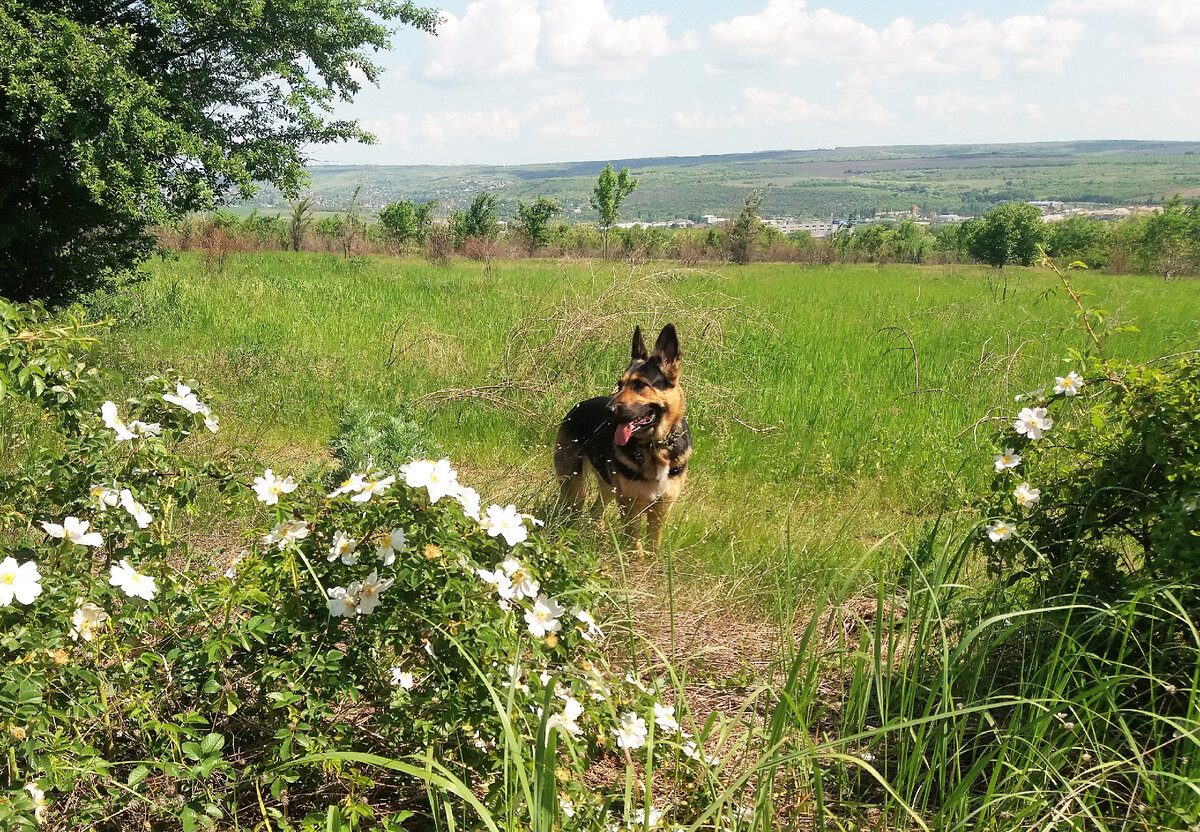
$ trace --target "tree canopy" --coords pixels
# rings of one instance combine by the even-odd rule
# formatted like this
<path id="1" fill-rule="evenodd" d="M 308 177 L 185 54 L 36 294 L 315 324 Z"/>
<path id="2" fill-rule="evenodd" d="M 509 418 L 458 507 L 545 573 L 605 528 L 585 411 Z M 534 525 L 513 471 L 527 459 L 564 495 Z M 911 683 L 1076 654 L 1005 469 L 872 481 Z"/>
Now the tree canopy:
<path id="1" fill-rule="evenodd" d="M 303 180 L 306 147 L 334 142 L 371 140 L 355 121 L 329 118 L 331 105 L 358 93 L 362 79 L 374 83 L 381 72 L 369 55 L 388 46 L 394 24 L 408 25 L 433 33 L 438 22 L 437 12 L 406 2 L 379 0 L 86 0 L 37 3 L 0 0 L 0 291 L 11 298 L 65 299 L 127 273 L 156 246 L 149 228 L 254 192 L 254 182 L 271 182 L 293 198 Z"/>
<path id="2" fill-rule="evenodd" d="M 622 168 L 618 175 L 609 162 L 600 174 L 593 195 L 593 204 L 599 215 L 601 226 L 603 230 L 605 251 L 606 257 L 608 252 L 608 237 L 610 228 L 616 224 L 620 216 L 619 208 L 624 199 L 637 188 L 638 180 L 631 176 L 628 168 Z"/>
<path id="3" fill-rule="evenodd" d="M 551 220 L 563 211 L 557 200 L 544 196 L 538 196 L 534 202 L 528 205 L 522 201 L 518 201 L 517 221 L 527 241 L 530 254 L 548 245 L 551 239 Z"/>
<path id="4" fill-rule="evenodd" d="M 959 242 L 967 253 L 973 258 L 996 268 L 1009 264 L 1028 266 L 1033 264 L 1038 256 L 1038 245 L 1044 239 L 1046 231 L 1040 209 L 1023 202 L 1003 204 L 979 218 L 966 221 L 959 230 Z"/>

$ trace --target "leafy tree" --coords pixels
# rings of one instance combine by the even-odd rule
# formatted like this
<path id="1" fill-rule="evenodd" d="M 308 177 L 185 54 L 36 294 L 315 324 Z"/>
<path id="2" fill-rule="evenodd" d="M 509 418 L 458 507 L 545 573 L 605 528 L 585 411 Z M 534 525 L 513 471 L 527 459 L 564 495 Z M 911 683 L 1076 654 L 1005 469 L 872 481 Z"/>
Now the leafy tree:
<path id="1" fill-rule="evenodd" d="M 432 222 L 432 215 L 438 204 L 436 200 L 417 205 L 407 199 L 389 204 L 380 211 L 379 220 L 388 241 L 399 251 L 403 251 L 410 245 L 423 246 Z"/>
<path id="2" fill-rule="evenodd" d="M 311 203 L 310 199 L 306 198 L 300 200 L 294 205 L 288 226 L 288 238 L 292 250 L 297 252 L 301 250 L 304 236 L 307 229 L 313 221 Z"/>
<path id="3" fill-rule="evenodd" d="M 303 3 L 246 3 L 239 0 L 125 0 L 34 3 L 0 0 L 0 268 L 7 297 L 61 300 L 124 278 L 156 247 L 149 228 L 174 222 L 189 212 L 210 210 L 228 197 L 249 197 L 258 182 L 271 182 L 292 197 L 304 177 L 305 147 L 333 142 L 370 140 L 356 122 L 327 116 L 336 100 L 350 100 L 359 89 L 360 72 L 373 83 L 381 72 L 368 53 L 388 47 L 394 24 L 407 24 L 432 33 L 438 21 L 437 12 L 394 0 L 307 0 Z"/>
<path id="4" fill-rule="evenodd" d="M 637 189 L 638 181 L 629 174 L 628 168 L 622 168 L 619 174 L 614 172 L 610 162 L 600 174 L 593 195 L 593 203 L 599 215 L 603 236 L 605 257 L 608 257 L 609 230 L 618 222 L 620 216 L 619 207 L 626 197 Z"/>
<path id="5" fill-rule="evenodd" d="M 1195 265 L 1196 258 L 1200 255 L 1200 209 L 1197 205 L 1185 206 L 1181 198 L 1177 196 L 1165 204 L 1161 211 L 1156 211 L 1146 218 L 1141 228 L 1141 238 L 1136 249 L 1136 262 L 1141 269 L 1153 272 L 1168 280 Z"/>
<path id="6" fill-rule="evenodd" d="M 549 244 L 551 237 L 551 220 L 562 212 L 560 204 L 554 199 L 539 195 L 532 204 L 527 205 L 522 201 L 518 201 L 517 219 L 521 230 L 527 241 L 529 253 L 532 255 L 535 250 Z"/>
<path id="7" fill-rule="evenodd" d="M 1046 250 L 1050 256 L 1083 263 L 1092 269 L 1105 267 L 1110 259 L 1113 241 L 1113 235 L 1107 223 L 1084 216 L 1073 216 L 1049 226 L 1046 241 Z"/>
<path id="8" fill-rule="evenodd" d="M 959 232 L 965 250 L 974 259 L 999 269 L 1008 264 L 1031 266 L 1038 256 L 1038 245 L 1044 240 L 1045 226 L 1038 208 L 1022 202 L 1002 204 L 980 218 L 965 221 Z"/>
<path id="9" fill-rule="evenodd" d="M 855 253 L 861 257 L 871 262 L 885 262 L 893 234 L 884 225 L 873 225 L 858 230 L 849 238 Z"/>
<path id="10" fill-rule="evenodd" d="M 473 200 L 467 211 L 461 215 L 461 231 L 462 239 L 476 237 L 493 241 L 499 232 L 499 225 L 496 215 L 497 195 L 487 192 L 480 192 Z"/>
<path id="11" fill-rule="evenodd" d="M 738 264 L 748 264 L 752 258 L 753 248 L 761 235 L 764 226 L 758 214 L 758 209 L 764 200 L 764 196 L 758 191 L 753 191 L 745 197 L 743 210 L 728 226 L 728 237 L 731 260 Z"/>
<path id="12" fill-rule="evenodd" d="M 912 263 L 921 263 L 931 244 L 931 238 L 925 228 L 908 219 L 904 219 L 892 233 L 888 243 L 891 256 L 899 262 Z"/>

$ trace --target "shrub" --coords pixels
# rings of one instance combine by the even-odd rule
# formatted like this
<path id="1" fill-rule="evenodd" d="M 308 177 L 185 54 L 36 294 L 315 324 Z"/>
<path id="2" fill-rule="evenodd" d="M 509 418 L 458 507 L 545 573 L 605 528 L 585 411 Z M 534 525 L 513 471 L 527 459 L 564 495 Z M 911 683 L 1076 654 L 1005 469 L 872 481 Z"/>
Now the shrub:
<path id="1" fill-rule="evenodd" d="M 424 426 L 420 424 L 406 408 L 400 408 L 393 412 L 383 412 L 358 402 L 351 402 L 343 410 L 339 418 L 339 433 L 331 442 L 331 452 L 340 465 L 339 476 L 344 479 L 353 471 L 375 467 L 387 470 L 397 470 L 411 458 L 440 458 L 444 451 Z"/>

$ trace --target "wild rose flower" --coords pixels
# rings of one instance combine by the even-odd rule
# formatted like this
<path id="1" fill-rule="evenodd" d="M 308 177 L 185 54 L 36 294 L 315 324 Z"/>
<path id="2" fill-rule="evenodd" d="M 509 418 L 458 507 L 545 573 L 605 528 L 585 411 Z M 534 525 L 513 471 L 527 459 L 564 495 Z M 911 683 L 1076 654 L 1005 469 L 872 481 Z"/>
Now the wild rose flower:
<path id="1" fill-rule="evenodd" d="M 114 483 L 114 487 L 110 488 L 104 485 L 94 485 L 90 488 L 89 492 L 93 505 L 101 512 L 105 512 L 108 508 L 118 506 L 120 499 L 120 491 L 116 488 Z"/>
<path id="2" fill-rule="evenodd" d="M 366 473 L 354 473 L 332 492 L 326 496 L 330 499 L 334 499 L 343 495 L 360 491 L 365 486 L 366 480 Z"/>
<path id="3" fill-rule="evenodd" d="M 1032 488 L 1031 488 L 1027 482 L 1021 484 L 1014 490 L 1014 496 L 1019 506 L 1025 509 L 1031 509 L 1036 505 L 1040 498 L 1040 489 Z"/>
<path id="4" fill-rule="evenodd" d="M 462 507 L 464 516 L 476 522 L 480 522 L 480 496 L 474 488 L 468 487 L 461 487 L 453 495 Z"/>
<path id="5" fill-rule="evenodd" d="M 204 425 L 210 432 L 215 433 L 219 431 L 219 426 L 218 417 L 214 414 L 209 413 L 204 417 Z"/>
<path id="6" fill-rule="evenodd" d="M 660 730 L 672 733 L 677 733 L 681 730 L 672 707 L 659 703 L 655 703 L 653 707 L 654 719 L 656 724 Z"/>
<path id="7" fill-rule="evenodd" d="M 150 576 L 140 574 L 123 558 L 119 564 L 111 567 L 109 584 L 119 588 L 129 597 L 138 597 L 148 601 L 153 600 L 157 590 L 155 579 Z"/>
<path id="8" fill-rule="evenodd" d="M 618 747 L 632 750 L 640 748 L 645 745 L 648 732 L 645 720 L 630 710 L 619 717 L 617 727 L 612 730 L 616 736 Z"/>
<path id="9" fill-rule="evenodd" d="M 103 546 L 103 540 L 99 532 L 87 532 L 91 522 L 68 516 L 61 525 L 43 521 L 41 524 L 47 534 L 51 537 L 68 539 L 72 544 L 95 547 Z"/>
<path id="10" fill-rule="evenodd" d="M 82 602 L 74 611 L 71 617 L 72 629 L 70 633 L 72 640 L 82 639 L 89 642 L 93 639 L 95 633 L 108 618 L 108 614 L 99 606 L 91 602 Z"/>
<path id="11" fill-rule="evenodd" d="M 524 617 L 530 632 L 535 638 L 542 638 L 551 633 L 560 632 L 561 626 L 559 619 L 566 611 L 556 600 L 543 594 L 537 597 L 532 609 L 526 612 Z"/>
<path id="12" fill-rule="evenodd" d="M 307 522 L 303 520 L 288 519 L 276 524 L 267 535 L 264 535 L 263 540 L 266 545 L 276 545 L 281 551 L 290 543 L 295 543 L 307 537 L 309 532 L 309 527 Z"/>
<path id="13" fill-rule="evenodd" d="M 386 579 L 380 580 L 376 571 L 372 571 L 366 580 L 361 583 L 355 582 L 351 584 L 351 588 L 358 597 L 358 607 L 359 613 L 365 615 L 374 611 L 380 603 L 380 596 L 394 584 L 394 579 Z"/>
<path id="14" fill-rule="evenodd" d="M 376 550 L 377 555 L 384 566 L 390 566 L 395 562 L 397 553 L 402 552 L 406 549 L 406 531 L 402 528 L 393 528 L 391 531 L 381 536 L 381 541 Z"/>
<path id="15" fill-rule="evenodd" d="M 161 397 L 166 402 L 177 405 L 193 414 L 202 414 L 207 416 L 211 413 L 211 409 L 199 400 L 197 396 L 190 387 L 181 383 L 177 383 L 175 394 L 165 394 Z"/>
<path id="16" fill-rule="evenodd" d="M 139 528 L 143 529 L 148 527 L 154 519 L 150 512 L 146 510 L 144 506 L 133 497 L 132 492 L 128 489 L 122 489 L 120 493 L 120 501 L 121 505 L 135 520 Z"/>
<path id="17" fill-rule="evenodd" d="M 1017 467 L 1023 458 L 1010 447 L 1005 450 L 1002 454 L 998 454 L 994 460 L 995 472 L 1000 473 L 1007 469 L 1011 469 Z"/>
<path id="18" fill-rule="evenodd" d="M 7 556 L 0 564 L 0 607 L 8 606 L 15 600 L 22 605 L 32 604 L 35 599 L 43 593 L 40 583 L 40 576 L 35 562 L 31 560 L 20 565 L 12 556 Z"/>
<path id="19" fill-rule="evenodd" d="M 281 478 L 274 474 L 271 468 L 267 468 L 262 476 L 254 478 L 252 487 L 257 496 L 257 500 L 267 505 L 276 505 L 282 496 L 295 490 L 298 486 L 290 475 L 285 478 Z"/>
<path id="20" fill-rule="evenodd" d="M 493 571 L 490 571 L 479 567 L 476 571 L 478 577 L 494 589 L 501 598 L 511 599 L 512 595 L 512 583 L 508 576 L 499 568 Z"/>
<path id="21" fill-rule="evenodd" d="M 710 766 L 718 765 L 721 762 L 719 757 L 706 754 L 698 744 L 693 740 L 687 740 L 680 747 L 684 755 L 692 759 Z"/>
<path id="22" fill-rule="evenodd" d="M 442 459 L 436 462 L 424 459 L 410 461 L 399 469 L 404 476 L 406 485 L 411 488 L 426 488 L 431 503 L 436 503 L 443 497 L 456 494 L 459 489 L 457 472 L 452 469 L 448 459 Z"/>
<path id="23" fill-rule="evenodd" d="M 503 571 L 508 577 L 511 585 L 505 590 L 499 590 L 500 596 L 507 600 L 519 600 L 523 598 L 534 599 L 540 594 L 540 585 L 524 567 L 514 558 L 510 556 L 500 563 L 498 569 Z"/>
<path id="24" fill-rule="evenodd" d="M 505 541 L 510 547 L 527 539 L 528 533 L 524 525 L 524 518 L 511 504 L 504 508 L 494 504 L 487 511 L 486 515 L 480 522 L 481 527 L 492 537 L 503 536 Z"/>
<path id="25" fill-rule="evenodd" d="M 396 476 L 389 476 L 376 480 L 368 480 L 364 481 L 363 486 L 358 493 L 350 497 L 351 501 L 359 503 L 364 503 L 370 500 L 374 496 L 381 496 L 396 480 Z"/>
<path id="26" fill-rule="evenodd" d="M 1071 371 L 1066 377 L 1056 377 L 1056 383 L 1053 389 L 1055 394 L 1063 394 L 1069 397 L 1077 396 L 1084 383 L 1082 378 L 1075 371 Z"/>
<path id="27" fill-rule="evenodd" d="M 332 562 L 340 558 L 343 565 L 352 566 L 357 562 L 355 552 L 358 542 L 343 531 L 337 529 L 327 556 L 327 561 Z"/>
<path id="28" fill-rule="evenodd" d="M 102 404 L 101 411 L 101 417 L 104 425 L 115 432 L 115 442 L 128 441 L 137 437 L 118 416 L 118 410 L 116 404 L 111 401 L 106 401 Z"/>
<path id="29" fill-rule="evenodd" d="M 582 730 L 577 720 L 584 714 L 584 709 L 581 703 L 569 695 L 564 702 L 563 711 L 558 714 L 552 714 L 547 720 L 547 732 L 552 728 L 558 728 L 573 737 L 578 736 Z"/>
<path id="30" fill-rule="evenodd" d="M 45 822 L 49 804 L 42 789 L 37 786 L 36 783 L 30 782 L 25 785 L 25 790 L 29 792 L 31 799 L 34 804 L 34 818 L 37 825 L 42 826 Z"/>
<path id="31" fill-rule="evenodd" d="M 336 586 L 328 589 L 327 593 L 329 597 L 328 604 L 330 615 L 345 617 L 355 617 L 358 613 L 358 597 L 350 589 Z"/>
<path id="32" fill-rule="evenodd" d="M 1026 435 L 1029 439 L 1034 440 L 1040 439 L 1053 425 L 1053 420 L 1048 417 L 1046 408 L 1039 407 L 1035 408 L 1024 408 L 1020 411 L 1014 424 L 1014 428 L 1018 434 Z"/>
<path id="33" fill-rule="evenodd" d="M 399 667 L 394 667 L 390 669 L 391 677 L 391 684 L 402 688 L 407 691 L 411 691 L 415 685 L 415 678 L 413 673 L 406 671 Z"/>
<path id="34" fill-rule="evenodd" d="M 992 542 L 999 542 L 1010 539 L 1013 535 L 1014 531 L 1012 527 L 1003 521 L 998 520 L 990 524 L 987 530 L 988 536 Z"/>
<path id="35" fill-rule="evenodd" d="M 581 630 L 581 634 L 585 640 L 590 642 L 595 640 L 595 637 L 604 638 L 604 634 L 601 628 L 597 624 L 590 612 L 577 607 L 571 611 L 575 619 L 585 625 L 585 629 Z"/>

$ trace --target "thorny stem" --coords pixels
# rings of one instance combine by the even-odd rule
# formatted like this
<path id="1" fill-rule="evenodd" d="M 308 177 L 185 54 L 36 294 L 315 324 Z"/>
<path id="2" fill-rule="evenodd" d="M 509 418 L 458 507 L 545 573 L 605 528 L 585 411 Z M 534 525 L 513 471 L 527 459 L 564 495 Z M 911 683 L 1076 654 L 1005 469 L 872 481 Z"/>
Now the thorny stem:
<path id="1" fill-rule="evenodd" d="M 1039 250 L 1042 255 L 1044 262 L 1050 266 L 1060 279 L 1066 290 L 1074 302 L 1079 312 L 1082 323 L 1095 345 L 1098 353 L 1103 354 L 1103 345 L 1091 325 L 1088 315 L 1082 304 L 1080 296 L 1074 290 L 1065 274 L 1046 253 L 1044 249 L 1039 245 Z"/>

